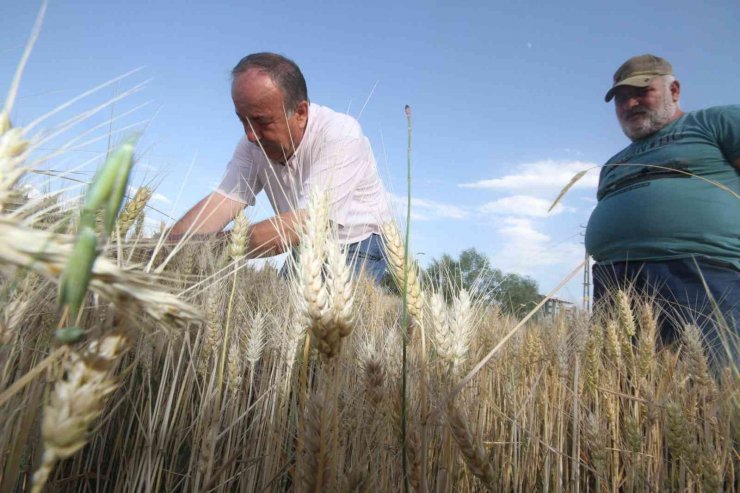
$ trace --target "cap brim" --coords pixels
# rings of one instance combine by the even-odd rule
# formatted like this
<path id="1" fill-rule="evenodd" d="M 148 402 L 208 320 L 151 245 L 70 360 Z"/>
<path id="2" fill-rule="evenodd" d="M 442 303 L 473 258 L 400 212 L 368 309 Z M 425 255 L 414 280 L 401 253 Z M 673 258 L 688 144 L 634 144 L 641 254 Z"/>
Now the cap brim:
<path id="1" fill-rule="evenodd" d="M 621 86 L 646 87 L 648 86 L 650 82 L 656 75 L 639 75 L 627 78 L 614 85 L 605 95 L 605 102 L 609 102 L 613 98 L 615 89 Z"/>

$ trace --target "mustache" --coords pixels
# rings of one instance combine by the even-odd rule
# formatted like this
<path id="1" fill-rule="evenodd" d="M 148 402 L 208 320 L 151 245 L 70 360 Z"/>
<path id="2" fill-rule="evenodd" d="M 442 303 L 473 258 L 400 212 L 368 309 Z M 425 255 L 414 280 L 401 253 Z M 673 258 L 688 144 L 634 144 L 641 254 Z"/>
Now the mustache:
<path id="1" fill-rule="evenodd" d="M 640 115 L 645 115 L 649 114 L 649 109 L 637 107 L 627 111 L 625 115 L 625 117 L 629 118 L 633 116 Z"/>

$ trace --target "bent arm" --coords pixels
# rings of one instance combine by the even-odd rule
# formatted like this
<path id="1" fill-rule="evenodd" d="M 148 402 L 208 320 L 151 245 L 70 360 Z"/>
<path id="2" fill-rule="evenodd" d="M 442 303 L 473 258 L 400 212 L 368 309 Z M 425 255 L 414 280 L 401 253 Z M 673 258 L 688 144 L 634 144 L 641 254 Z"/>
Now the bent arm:
<path id="1" fill-rule="evenodd" d="M 299 245 L 299 230 L 301 225 L 305 218 L 305 213 L 302 209 L 283 213 L 255 224 L 250 227 L 249 234 L 249 258 L 266 257 L 277 255 L 286 252 L 290 247 Z"/>
<path id="2" fill-rule="evenodd" d="M 210 194 L 200 201 L 194 206 L 179 220 L 175 224 L 170 232 L 170 238 L 174 239 L 180 237 L 185 234 L 207 234 L 219 232 L 245 207 L 244 203 L 216 192 Z"/>

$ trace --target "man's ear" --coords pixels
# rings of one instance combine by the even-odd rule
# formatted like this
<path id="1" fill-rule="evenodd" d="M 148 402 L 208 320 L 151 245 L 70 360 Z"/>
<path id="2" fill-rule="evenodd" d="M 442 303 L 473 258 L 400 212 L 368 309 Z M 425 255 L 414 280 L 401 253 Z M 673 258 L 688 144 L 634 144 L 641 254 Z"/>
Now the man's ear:
<path id="1" fill-rule="evenodd" d="M 294 113 L 303 127 L 307 121 L 308 117 L 308 111 L 309 105 L 308 101 L 303 100 L 298 104 Z"/>
<path id="2" fill-rule="evenodd" d="M 680 83 L 678 80 L 674 80 L 670 85 L 670 89 L 672 97 L 673 102 L 677 102 L 679 100 L 680 96 Z"/>

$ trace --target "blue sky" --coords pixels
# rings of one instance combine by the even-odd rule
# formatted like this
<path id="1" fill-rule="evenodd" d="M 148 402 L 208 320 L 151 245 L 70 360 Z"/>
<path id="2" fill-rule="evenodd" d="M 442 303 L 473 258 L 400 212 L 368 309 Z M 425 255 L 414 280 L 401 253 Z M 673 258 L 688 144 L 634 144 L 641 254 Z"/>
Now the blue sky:
<path id="1" fill-rule="evenodd" d="M 24 125 L 84 91 L 140 67 L 137 72 L 48 119 L 39 128 L 53 129 L 66 119 L 144 83 L 144 87 L 48 143 L 49 151 L 89 129 L 82 142 L 99 135 L 100 140 L 72 149 L 54 161 L 53 167 L 78 169 L 83 177 L 92 174 L 112 128 L 114 142 L 128 134 L 127 126 L 146 127 L 139 148 L 144 152 L 133 184 L 156 182 L 159 197 L 151 204 L 171 216 L 177 217 L 217 184 L 242 130 L 229 97 L 229 70 L 244 54 L 270 50 L 292 57 L 305 72 L 311 100 L 358 117 L 372 143 L 381 174 L 401 214 L 406 187 L 406 124 L 403 108 L 408 103 L 413 109 L 412 192 L 412 246 L 422 261 L 474 247 L 488 256 L 497 268 L 534 277 L 545 293 L 583 259 L 582 232 L 593 206 L 598 169 L 590 172 L 551 215 L 544 211 L 568 179 L 582 168 L 599 165 L 627 144 L 610 105 L 602 101 L 615 69 L 630 56 L 651 51 L 670 60 L 681 83 L 683 110 L 738 102 L 737 26 L 740 8 L 738 1 L 606 2 L 335 2 L 289 2 L 55 1 L 49 4 L 40 38 L 28 63 L 13 114 L 14 123 Z M 6 93 L 41 2 L 0 0 L 0 94 Z M 563 290 L 562 297 L 577 300 L 580 296 L 580 276 Z M 251 217 L 266 217 L 270 208 L 262 200 Z"/>

